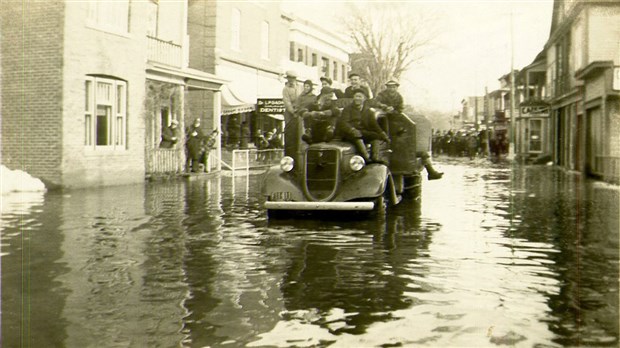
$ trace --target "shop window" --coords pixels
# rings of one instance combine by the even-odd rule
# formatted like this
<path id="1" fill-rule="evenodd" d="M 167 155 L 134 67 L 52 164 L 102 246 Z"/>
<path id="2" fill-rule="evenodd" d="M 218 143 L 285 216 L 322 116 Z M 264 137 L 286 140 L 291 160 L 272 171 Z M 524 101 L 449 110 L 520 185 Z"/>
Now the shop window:
<path id="1" fill-rule="evenodd" d="M 85 146 L 89 146 L 101 148 L 125 149 L 126 145 L 126 126 L 127 122 L 126 103 L 126 81 L 96 77 L 88 77 L 85 83 L 85 91 L 84 142 Z"/>

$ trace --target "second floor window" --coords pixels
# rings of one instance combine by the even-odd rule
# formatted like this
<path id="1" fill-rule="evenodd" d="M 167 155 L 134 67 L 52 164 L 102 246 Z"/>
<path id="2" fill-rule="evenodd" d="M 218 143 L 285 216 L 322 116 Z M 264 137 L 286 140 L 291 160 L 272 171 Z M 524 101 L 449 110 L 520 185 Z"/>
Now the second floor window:
<path id="1" fill-rule="evenodd" d="M 335 60 L 333 63 L 333 72 L 332 70 L 333 76 L 333 80 L 337 81 L 338 77 L 338 64 Z"/>
<path id="2" fill-rule="evenodd" d="M 240 50 L 241 25 L 241 13 L 239 9 L 233 7 L 232 11 L 231 22 L 231 49 L 236 50 Z"/>
<path id="3" fill-rule="evenodd" d="M 129 13 L 130 9 L 129 4 L 129 0 L 107 1 L 105 0 L 89 0 L 88 5 L 88 12 L 87 19 L 89 24 L 99 29 L 124 34 L 129 32 Z"/>
<path id="4" fill-rule="evenodd" d="M 297 60 L 298 62 L 302 62 L 304 61 L 304 57 L 303 50 L 302 48 L 298 48 L 297 51 Z"/>
<path id="5" fill-rule="evenodd" d="M 312 67 L 316 67 L 318 64 L 317 58 L 317 54 L 316 53 L 312 53 Z"/>
<path id="6" fill-rule="evenodd" d="M 329 76 L 329 59 L 327 58 L 322 58 L 322 64 L 321 69 L 323 77 L 324 76 Z"/>

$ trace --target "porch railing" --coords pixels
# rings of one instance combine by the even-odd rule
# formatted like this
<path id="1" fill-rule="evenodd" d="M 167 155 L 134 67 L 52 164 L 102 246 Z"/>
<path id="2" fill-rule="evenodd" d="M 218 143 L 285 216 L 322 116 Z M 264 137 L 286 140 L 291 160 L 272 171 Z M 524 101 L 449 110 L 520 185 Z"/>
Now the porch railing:
<path id="1" fill-rule="evenodd" d="M 159 148 L 147 150 L 147 174 L 179 173 L 183 171 L 182 157 L 181 150 L 177 149 L 164 149 Z"/>
<path id="2" fill-rule="evenodd" d="M 221 160 L 224 167 L 232 171 L 233 175 L 237 172 L 243 171 L 250 172 L 248 170 L 265 169 L 278 163 L 284 154 L 284 149 L 267 149 L 263 150 L 253 149 L 244 149 L 242 150 L 233 150 L 230 160 L 231 163 L 226 163 L 225 161 Z"/>
<path id="3" fill-rule="evenodd" d="M 176 44 L 171 41 L 167 41 L 151 36 L 147 35 L 147 58 L 149 61 L 156 62 L 180 68 L 182 67 L 183 57 L 183 50 L 181 45 Z"/>

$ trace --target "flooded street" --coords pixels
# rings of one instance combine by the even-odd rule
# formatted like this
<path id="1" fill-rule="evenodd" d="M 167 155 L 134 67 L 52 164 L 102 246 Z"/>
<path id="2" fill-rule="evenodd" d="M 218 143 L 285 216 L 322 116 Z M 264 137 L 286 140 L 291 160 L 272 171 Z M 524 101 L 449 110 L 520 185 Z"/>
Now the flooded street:
<path id="1" fill-rule="evenodd" d="M 618 346 L 619 188 L 594 182 L 545 166 L 524 167 L 441 157 L 435 160 L 446 174 L 442 180 L 424 181 L 421 202 L 407 201 L 389 210 L 386 216 L 361 221 L 326 219 L 268 221 L 259 196 L 260 176 L 213 176 L 204 180 L 159 182 L 142 185 L 71 191 L 63 193 L 24 194 L 4 200 L 1 225 L 2 347 L 317 347 L 392 347 L 396 346 L 463 347 L 495 347 Z"/>

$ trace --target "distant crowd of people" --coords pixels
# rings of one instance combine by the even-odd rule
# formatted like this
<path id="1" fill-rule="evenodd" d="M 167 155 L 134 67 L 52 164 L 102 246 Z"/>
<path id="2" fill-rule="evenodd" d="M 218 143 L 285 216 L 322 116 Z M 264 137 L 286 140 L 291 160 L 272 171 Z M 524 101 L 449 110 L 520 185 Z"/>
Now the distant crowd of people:
<path id="1" fill-rule="evenodd" d="M 433 153 L 437 155 L 443 154 L 456 157 L 463 156 L 468 157 L 472 159 L 479 156 L 486 157 L 490 155 L 496 157 L 507 154 L 509 145 L 507 137 L 502 133 L 498 133 L 494 134 L 486 130 L 475 131 L 475 130 L 468 131 L 464 130 L 449 130 L 445 131 L 435 131 L 432 142 Z"/>

